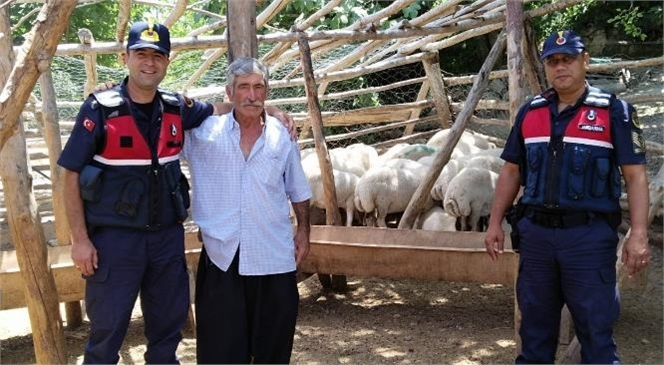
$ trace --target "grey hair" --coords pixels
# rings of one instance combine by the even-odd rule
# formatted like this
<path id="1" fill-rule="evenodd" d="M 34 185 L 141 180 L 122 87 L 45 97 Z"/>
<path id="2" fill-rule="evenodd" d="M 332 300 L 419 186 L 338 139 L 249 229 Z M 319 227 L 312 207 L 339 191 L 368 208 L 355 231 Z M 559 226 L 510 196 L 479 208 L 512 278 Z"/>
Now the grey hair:
<path id="1" fill-rule="evenodd" d="M 228 66 L 227 73 L 227 85 L 233 87 L 235 79 L 238 76 L 253 74 L 259 74 L 263 76 L 263 80 L 266 87 L 268 87 L 269 73 L 268 69 L 258 60 L 254 58 L 248 57 L 240 57 L 235 60 Z"/>

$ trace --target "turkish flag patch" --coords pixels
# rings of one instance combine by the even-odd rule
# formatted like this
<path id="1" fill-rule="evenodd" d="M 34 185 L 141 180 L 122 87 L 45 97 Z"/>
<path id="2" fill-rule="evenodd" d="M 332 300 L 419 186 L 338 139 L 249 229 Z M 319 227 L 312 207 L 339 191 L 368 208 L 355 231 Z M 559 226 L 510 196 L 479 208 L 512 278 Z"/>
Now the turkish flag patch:
<path id="1" fill-rule="evenodd" d="M 86 129 L 90 132 L 92 132 L 95 126 L 95 122 L 88 118 L 86 118 L 83 122 L 83 127 Z"/>

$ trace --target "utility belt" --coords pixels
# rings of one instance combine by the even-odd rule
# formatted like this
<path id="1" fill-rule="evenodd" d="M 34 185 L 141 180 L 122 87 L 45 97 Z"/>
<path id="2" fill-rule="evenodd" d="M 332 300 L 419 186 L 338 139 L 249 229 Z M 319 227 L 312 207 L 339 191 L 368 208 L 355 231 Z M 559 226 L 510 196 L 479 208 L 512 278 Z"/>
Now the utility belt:
<path id="1" fill-rule="evenodd" d="M 575 211 L 571 212 L 559 211 L 548 211 L 528 206 L 523 207 L 523 215 L 531 220 L 535 224 L 548 228 L 569 228 L 581 225 L 585 225 L 595 218 L 603 219 L 615 230 L 621 221 L 620 213 L 585 212 L 581 212 Z"/>

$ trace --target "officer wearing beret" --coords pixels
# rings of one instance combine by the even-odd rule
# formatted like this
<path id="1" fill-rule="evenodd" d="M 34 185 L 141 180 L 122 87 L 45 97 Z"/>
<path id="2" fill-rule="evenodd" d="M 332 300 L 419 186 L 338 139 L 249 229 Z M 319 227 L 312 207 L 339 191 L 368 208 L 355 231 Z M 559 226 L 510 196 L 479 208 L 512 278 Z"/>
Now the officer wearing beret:
<path id="1" fill-rule="evenodd" d="M 90 95 L 81 107 L 70 137 L 58 161 L 65 170 L 65 207 L 72 234 L 72 259 L 86 281 L 85 304 L 90 323 L 90 335 L 85 347 L 84 363 L 118 363 L 118 354 L 129 324 L 133 307 L 139 293 L 147 340 L 146 363 L 177 364 L 176 351 L 187 316 L 189 301 L 189 285 L 185 259 L 183 221 L 187 218 L 189 203 L 189 185 L 180 168 L 179 158 L 184 142 L 184 131 L 198 127 L 209 115 L 229 112 L 233 106 L 227 103 L 210 104 L 191 100 L 179 94 L 157 88 L 167 73 L 171 46 L 169 30 L 164 25 L 138 21 L 131 27 L 123 60 L 128 69 L 128 77 L 119 85 Z M 281 115 L 281 121 L 289 118 Z"/>
<path id="2" fill-rule="evenodd" d="M 609 93 L 589 85 L 585 80 L 590 58 L 582 39 L 576 32 L 567 30 L 552 33 L 543 44 L 541 59 L 551 88 L 529 100 L 520 108 L 501 157 L 506 161 L 499 175 L 485 241 L 486 250 L 494 261 L 503 251 L 504 238 L 501 223 L 522 187 L 522 194 L 516 207 L 515 237 L 520 243 L 519 271 L 516 287 L 516 293 L 522 319 L 519 331 L 523 346 L 515 363 L 554 363 L 562 308 L 565 303 L 571 312 L 584 363 L 616 363 L 620 362 L 613 336 L 613 326 L 619 315 L 619 299 L 615 268 L 618 242 L 617 227 L 621 221 L 620 199 L 622 178 L 625 183 L 628 197 L 631 232 L 624 245 L 621 259 L 631 276 L 648 265 L 649 255 L 647 232 L 647 218 L 649 201 L 644 142 L 634 107 Z"/>

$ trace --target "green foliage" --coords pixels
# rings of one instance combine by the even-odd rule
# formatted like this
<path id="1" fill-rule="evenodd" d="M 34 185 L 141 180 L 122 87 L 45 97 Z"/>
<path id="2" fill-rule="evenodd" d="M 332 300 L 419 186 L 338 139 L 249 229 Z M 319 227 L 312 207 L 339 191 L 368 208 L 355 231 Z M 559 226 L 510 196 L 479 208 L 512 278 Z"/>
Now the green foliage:
<path id="1" fill-rule="evenodd" d="M 662 14 L 663 3 L 659 1 L 610 1 L 588 0 L 576 5 L 566 8 L 561 11 L 552 13 L 533 19 L 533 27 L 541 39 L 553 32 L 563 29 L 575 29 L 580 31 L 591 28 L 601 29 L 611 25 L 622 40 L 636 39 L 640 41 L 662 41 L 662 29 L 664 25 Z M 548 5 L 551 1 L 533 1 L 525 6 L 525 9 L 532 9 Z"/>
<path id="2" fill-rule="evenodd" d="M 608 23 L 613 24 L 616 29 L 620 29 L 621 25 L 626 34 L 634 38 L 644 41 L 647 37 L 643 32 L 636 24 L 638 23 L 639 19 L 643 17 L 643 14 L 638 12 L 639 8 L 637 7 L 631 7 L 628 9 L 621 9 L 618 11 L 618 15 L 608 20 Z"/>

